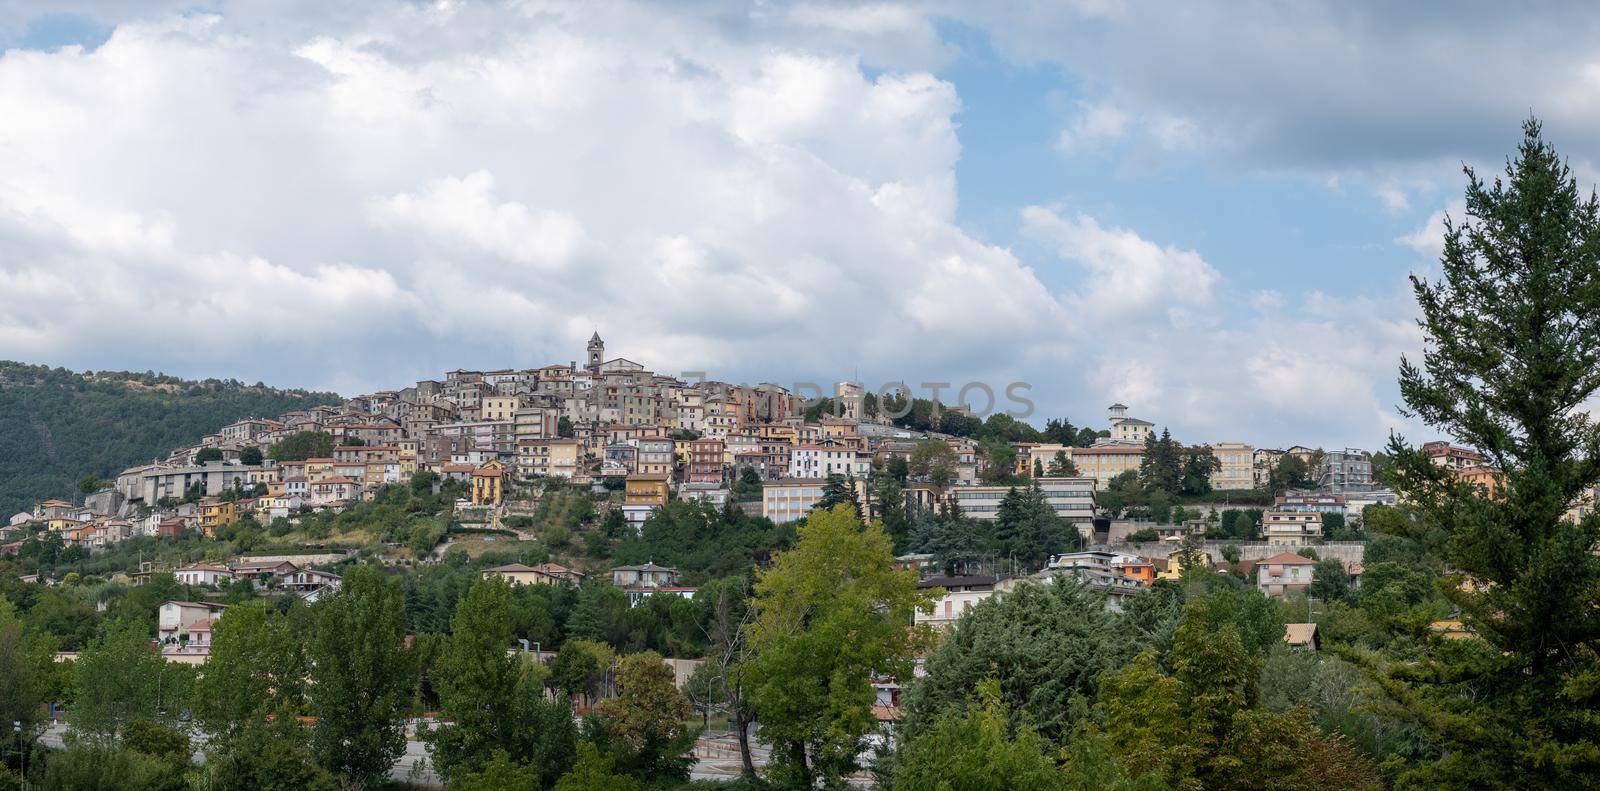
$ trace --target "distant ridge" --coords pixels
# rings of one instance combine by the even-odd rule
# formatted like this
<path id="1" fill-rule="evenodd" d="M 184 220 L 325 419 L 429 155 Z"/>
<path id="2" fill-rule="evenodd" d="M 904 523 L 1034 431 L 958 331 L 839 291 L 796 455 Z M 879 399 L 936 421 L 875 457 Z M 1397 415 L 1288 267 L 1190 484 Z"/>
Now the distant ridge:
<path id="1" fill-rule="evenodd" d="M 0 361 L 0 521 L 44 498 L 77 496 L 78 481 L 87 474 L 109 479 L 127 467 L 157 459 L 236 420 L 252 416 L 274 418 L 287 411 L 343 401 L 337 393 L 287 390 L 220 379 L 188 380 L 151 372 L 80 372 L 10 361 Z"/>

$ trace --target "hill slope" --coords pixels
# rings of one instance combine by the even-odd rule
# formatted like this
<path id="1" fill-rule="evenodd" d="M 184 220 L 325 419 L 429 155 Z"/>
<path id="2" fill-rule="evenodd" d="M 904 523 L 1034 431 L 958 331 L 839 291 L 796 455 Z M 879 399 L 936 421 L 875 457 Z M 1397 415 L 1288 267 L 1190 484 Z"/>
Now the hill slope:
<path id="1" fill-rule="evenodd" d="M 244 417 L 274 417 L 286 411 L 342 401 L 337 394 L 248 386 L 233 380 L 190 381 L 151 373 L 107 372 L 83 373 L 0 360 L 0 520 L 44 498 L 76 495 L 77 480 L 90 473 L 106 479 L 127 467 L 165 456 L 177 447 L 191 443 L 229 423 Z"/>

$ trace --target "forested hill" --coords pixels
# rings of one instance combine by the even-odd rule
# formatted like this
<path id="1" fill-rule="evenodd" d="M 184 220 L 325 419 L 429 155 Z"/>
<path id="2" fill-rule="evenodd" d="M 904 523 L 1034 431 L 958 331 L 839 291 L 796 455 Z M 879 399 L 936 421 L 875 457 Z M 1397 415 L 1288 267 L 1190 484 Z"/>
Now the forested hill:
<path id="1" fill-rule="evenodd" d="M 91 474 L 107 479 L 129 466 L 164 457 L 177 447 L 191 443 L 229 423 L 244 417 L 275 417 L 286 411 L 342 401 L 337 394 L 278 389 L 228 380 L 191 381 L 153 373 L 107 372 L 78 372 L 0 360 L 0 520 L 44 498 L 75 496 L 79 479 Z"/>

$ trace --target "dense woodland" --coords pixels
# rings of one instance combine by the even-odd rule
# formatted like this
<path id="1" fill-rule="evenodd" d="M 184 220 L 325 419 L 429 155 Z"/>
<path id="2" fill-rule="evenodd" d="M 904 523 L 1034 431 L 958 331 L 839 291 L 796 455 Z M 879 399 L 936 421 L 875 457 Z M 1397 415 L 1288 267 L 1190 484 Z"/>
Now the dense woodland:
<path id="1" fill-rule="evenodd" d="M 191 381 L 147 372 L 78 372 L 0 360 L 0 513 L 8 516 L 46 498 L 71 496 L 86 475 L 108 480 L 127 467 L 157 459 L 243 417 L 275 417 L 287 411 L 341 401 L 337 394 L 278 389 L 226 380 Z"/>

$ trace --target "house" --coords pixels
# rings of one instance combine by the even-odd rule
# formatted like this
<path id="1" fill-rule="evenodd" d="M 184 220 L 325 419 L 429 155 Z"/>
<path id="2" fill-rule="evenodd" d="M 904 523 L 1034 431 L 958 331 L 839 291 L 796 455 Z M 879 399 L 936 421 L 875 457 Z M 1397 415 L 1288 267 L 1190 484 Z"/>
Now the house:
<path id="1" fill-rule="evenodd" d="M 312 482 L 310 486 L 310 496 L 309 501 L 312 505 L 322 507 L 347 503 L 361 498 L 362 487 L 359 482 L 344 476 L 330 476 Z"/>
<path id="2" fill-rule="evenodd" d="M 176 569 L 173 573 L 175 580 L 180 584 L 200 586 L 215 586 L 225 582 L 232 581 L 234 577 L 230 569 L 225 566 L 201 564 L 197 564 Z"/>
<path id="3" fill-rule="evenodd" d="M 1113 444 L 1107 444 L 1083 448 L 1067 448 L 1067 454 L 1081 476 L 1091 477 L 1095 480 L 1097 488 L 1102 489 L 1115 477 L 1125 472 L 1132 471 L 1136 472 L 1140 469 L 1143 457 L 1143 445 Z"/>
<path id="4" fill-rule="evenodd" d="M 673 586 L 677 584 L 679 576 L 678 569 L 658 565 L 651 562 L 640 565 L 627 565 L 615 567 L 611 570 L 613 585 L 619 588 Z"/>
<path id="5" fill-rule="evenodd" d="M 1262 537 L 1270 546 L 1297 547 L 1321 542 L 1322 537 L 1322 515 L 1318 512 L 1273 510 L 1264 513 L 1262 519 Z"/>
<path id="6" fill-rule="evenodd" d="M 1130 583 L 1136 587 L 1147 587 L 1155 581 L 1155 564 L 1148 559 L 1131 554 L 1101 550 L 1089 550 L 1051 556 L 1046 570 L 1053 572 L 1075 572 L 1088 569 L 1099 575 L 1104 574 L 1116 577 L 1116 584 L 1120 586 Z"/>
<path id="7" fill-rule="evenodd" d="M 935 600 L 931 610 L 918 610 L 913 613 L 914 624 L 926 624 L 941 628 L 951 628 L 963 615 L 985 599 L 995 595 L 996 577 L 985 575 L 960 575 L 956 576 L 936 576 L 925 578 L 919 582 L 917 587 L 922 590 L 941 589 L 945 592 Z"/>
<path id="8" fill-rule="evenodd" d="M 627 476 L 625 483 L 623 513 L 629 524 L 636 526 L 641 525 L 655 508 L 663 507 L 668 502 L 669 476 L 664 474 L 648 475 L 637 474 Z"/>
<path id="9" fill-rule="evenodd" d="M 512 563 L 484 570 L 480 576 L 485 579 L 498 577 L 516 585 L 531 584 L 557 585 L 571 587 L 580 583 L 583 575 L 579 572 L 554 563 L 542 563 L 537 566 L 530 566 L 519 563 Z"/>
<path id="10" fill-rule="evenodd" d="M 170 641 L 162 641 L 161 654 L 166 661 L 184 664 L 203 664 L 208 661 L 212 645 L 213 619 L 203 618 L 179 628 Z"/>
<path id="11" fill-rule="evenodd" d="M 1112 442 L 1135 444 L 1142 444 L 1149 435 L 1153 433 L 1154 423 L 1127 416 L 1128 407 L 1120 403 L 1115 403 L 1108 408 L 1108 419 Z"/>
<path id="12" fill-rule="evenodd" d="M 793 522 L 805 517 L 823 497 L 825 486 L 823 480 L 790 478 L 763 483 L 762 515 L 776 523 Z"/>
<path id="13" fill-rule="evenodd" d="M 1315 651 L 1320 650 L 1320 636 L 1317 625 L 1313 623 L 1290 623 L 1285 626 L 1285 642 L 1292 651 L 1301 651 L 1308 650 Z"/>
<path id="14" fill-rule="evenodd" d="M 485 506 L 499 506 L 503 503 L 506 487 L 504 481 L 509 472 L 505 464 L 496 459 L 489 459 L 471 472 L 471 500 L 474 505 Z"/>
<path id="15" fill-rule="evenodd" d="M 711 438 L 701 438 L 689 442 L 686 480 L 690 483 L 719 485 L 724 481 L 726 469 L 726 443 L 722 440 Z"/>
<path id="16" fill-rule="evenodd" d="M 831 475 L 864 477 L 870 472 L 870 462 L 858 458 L 859 454 L 855 448 L 833 442 L 833 444 L 804 444 L 794 447 L 790 455 L 789 476 L 795 478 L 824 479 Z"/>
<path id="17" fill-rule="evenodd" d="M 280 578 L 297 570 L 294 564 L 285 560 L 271 560 L 257 561 L 241 560 L 230 565 L 230 571 L 235 579 L 250 580 L 257 589 L 265 586 L 267 582 L 275 578 Z"/>
<path id="18" fill-rule="evenodd" d="M 226 609 L 226 605 L 204 602 L 169 601 L 162 604 L 158 610 L 158 640 L 164 645 L 176 642 L 180 632 L 198 621 L 218 618 Z"/>
<path id="19" fill-rule="evenodd" d="M 1290 593 L 1303 591 L 1312 583 L 1316 562 L 1295 553 L 1285 552 L 1257 562 L 1256 567 L 1258 589 L 1264 594 L 1281 599 Z"/>
<path id="20" fill-rule="evenodd" d="M 1255 488 L 1254 467 L 1254 447 L 1245 443 L 1225 442 L 1211 445 L 1210 449 L 1220 465 L 1210 476 L 1210 484 L 1214 490 L 1246 490 Z"/>
<path id="21" fill-rule="evenodd" d="M 295 569 L 281 577 L 280 586 L 285 589 L 305 593 L 309 593 L 327 590 L 338 590 L 342 583 L 342 577 L 331 573 L 312 569 Z"/>

